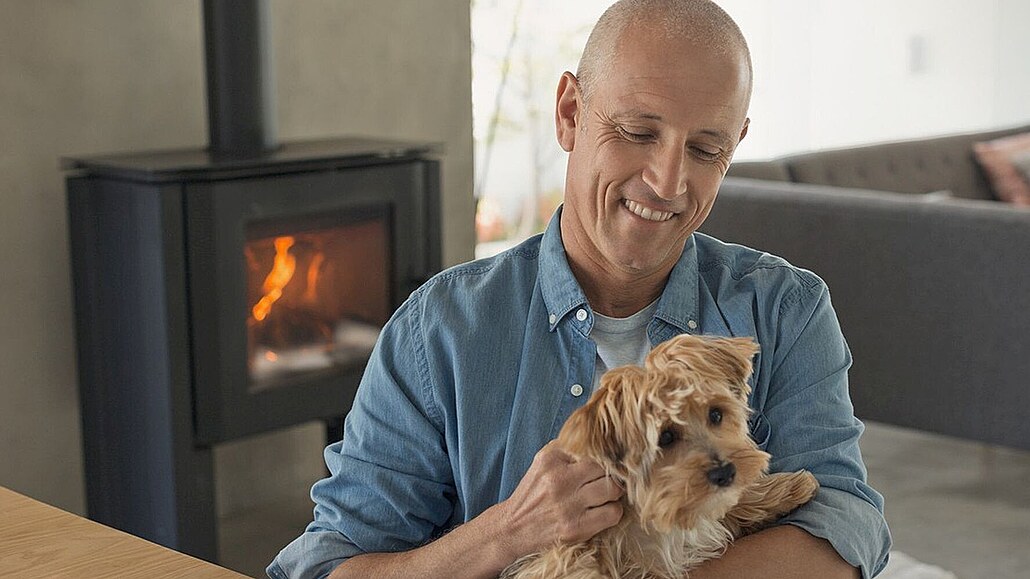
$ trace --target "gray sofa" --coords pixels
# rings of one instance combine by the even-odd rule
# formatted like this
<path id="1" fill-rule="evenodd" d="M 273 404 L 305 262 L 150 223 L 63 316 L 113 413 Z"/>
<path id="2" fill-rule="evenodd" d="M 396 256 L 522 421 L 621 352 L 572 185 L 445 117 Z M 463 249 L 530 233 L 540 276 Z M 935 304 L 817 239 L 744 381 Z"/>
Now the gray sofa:
<path id="1" fill-rule="evenodd" d="M 854 360 L 849 380 L 858 417 L 1030 450 L 1030 210 L 992 201 L 986 180 L 972 157 L 971 142 L 1029 130 L 1022 128 L 797 155 L 763 163 L 745 163 L 733 167 L 702 230 L 721 239 L 771 252 L 820 275 L 827 283 Z M 949 189 L 953 197 L 917 194 Z"/>

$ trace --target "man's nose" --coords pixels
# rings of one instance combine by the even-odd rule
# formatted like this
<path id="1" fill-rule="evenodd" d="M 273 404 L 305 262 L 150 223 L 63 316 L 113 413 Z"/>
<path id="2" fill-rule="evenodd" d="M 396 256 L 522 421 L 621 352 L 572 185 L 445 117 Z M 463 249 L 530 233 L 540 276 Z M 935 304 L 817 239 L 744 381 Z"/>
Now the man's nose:
<path id="1" fill-rule="evenodd" d="M 682 195 L 686 191 L 687 169 L 687 161 L 685 148 L 666 148 L 656 153 L 643 175 L 644 181 L 654 192 L 658 196 L 663 199 L 670 200 Z"/>

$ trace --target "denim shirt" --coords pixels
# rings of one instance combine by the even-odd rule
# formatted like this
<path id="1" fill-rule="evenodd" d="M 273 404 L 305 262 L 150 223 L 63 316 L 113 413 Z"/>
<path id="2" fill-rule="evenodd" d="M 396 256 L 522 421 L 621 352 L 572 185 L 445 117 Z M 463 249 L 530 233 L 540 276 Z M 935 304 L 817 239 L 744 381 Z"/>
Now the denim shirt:
<path id="1" fill-rule="evenodd" d="M 466 263 L 442 272 L 412 294 L 383 329 L 346 420 L 344 439 L 325 448 L 325 457 L 331 475 L 313 485 L 314 518 L 303 534 L 283 549 L 266 571 L 273 579 L 323 577 L 347 558 L 363 553 L 410 551 L 509 497 L 529 467 L 536 452 L 556 436 L 565 419 L 588 398 L 595 368 L 596 348 L 590 336 L 594 315 L 568 264 L 559 229 L 560 209 L 545 232 L 493 258 Z M 646 331 L 653 346 L 681 333 L 755 337 L 760 345 L 751 384 L 751 434 L 761 448 L 772 454 L 771 472 L 809 469 L 822 485 L 812 501 L 781 520 L 828 540 L 842 557 L 869 578 L 885 566 L 891 540 L 882 512 L 883 498 L 868 485 L 858 443 L 864 426 L 854 417 L 846 376 L 852 360 L 823 282 L 817 276 L 770 255 L 694 233 L 673 270 Z"/>

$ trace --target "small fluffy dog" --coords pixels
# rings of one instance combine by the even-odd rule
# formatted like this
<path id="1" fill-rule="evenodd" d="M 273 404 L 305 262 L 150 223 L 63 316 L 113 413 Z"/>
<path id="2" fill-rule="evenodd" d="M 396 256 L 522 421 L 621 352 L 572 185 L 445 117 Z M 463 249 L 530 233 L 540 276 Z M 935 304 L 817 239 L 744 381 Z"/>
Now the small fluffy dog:
<path id="1" fill-rule="evenodd" d="M 625 487 L 623 520 L 584 543 L 561 545 L 517 560 L 502 573 L 502 578 L 581 579 L 615 578 L 680 579 L 701 562 L 719 556 L 733 539 L 757 530 L 812 499 L 819 485 L 809 472 L 766 474 L 770 456 L 757 448 L 748 433 L 748 382 L 757 345 L 749 338 L 718 338 L 681 335 L 658 346 L 647 357 L 644 367 L 626 366 L 607 371 L 593 397 L 569 417 L 558 437 L 559 446 L 575 455 L 596 461 Z"/>

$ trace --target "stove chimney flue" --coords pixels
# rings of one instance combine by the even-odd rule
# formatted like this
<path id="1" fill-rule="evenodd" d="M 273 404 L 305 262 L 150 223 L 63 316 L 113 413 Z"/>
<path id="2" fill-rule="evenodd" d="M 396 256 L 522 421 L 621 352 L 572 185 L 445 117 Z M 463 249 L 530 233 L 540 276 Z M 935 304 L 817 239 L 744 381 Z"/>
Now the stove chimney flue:
<path id="1" fill-rule="evenodd" d="M 270 0 L 203 0 L 203 8 L 210 151 L 215 157 L 242 157 L 255 156 L 275 149 L 279 146 L 276 129 L 273 66 L 270 33 Z"/>

